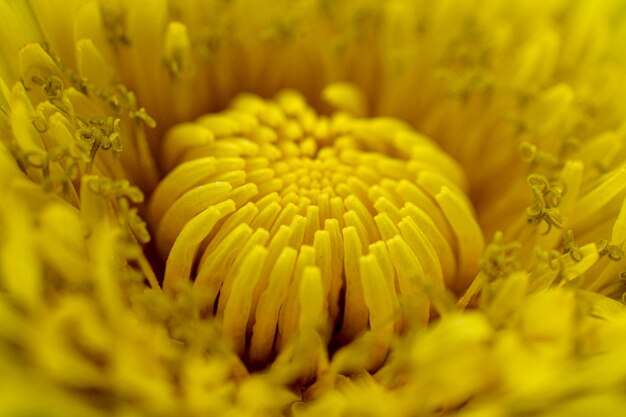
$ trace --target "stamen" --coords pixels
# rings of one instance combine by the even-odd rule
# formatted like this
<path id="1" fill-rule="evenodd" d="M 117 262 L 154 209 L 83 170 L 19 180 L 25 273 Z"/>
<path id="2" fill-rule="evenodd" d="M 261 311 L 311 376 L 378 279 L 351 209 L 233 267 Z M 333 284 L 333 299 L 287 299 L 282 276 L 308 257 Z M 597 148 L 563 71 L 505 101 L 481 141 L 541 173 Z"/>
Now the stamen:
<path id="1" fill-rule="evenodd" d="M 573 231 L 570 229 L 563 231 L 563 254 L 569 253 L 574 261 L 579 262 L 583 259 L 584 255 L 580 248 L 577 245 L 574 240 Z"/>
<path id="2" fill-rule="evenodd" d="M 543 222 L 547 225 L 546 230 L 540 234 L 545 235 L 549 234 L 553 227 L 563 228 L 563 219 L 558 208 L 561 201 L 561 189 L 550 183 L 546 177 L 537 174 L 533 174 L 528 177 L 528 183 L 531 187 L 531 189 L 534 199 L 533 205 L 527 209 L 526 213 L 530 224 L 539 224 Z"/>
<path id="3" fill-rule="evenodd" d="M 597 243 L 598 254 L 601 256 L 607 255 L 609 259 L 616 262 L 622 260 L 624 256 L 624 251 L 620 246 L 608 243 L 608 241 L 603 239 Z"/>

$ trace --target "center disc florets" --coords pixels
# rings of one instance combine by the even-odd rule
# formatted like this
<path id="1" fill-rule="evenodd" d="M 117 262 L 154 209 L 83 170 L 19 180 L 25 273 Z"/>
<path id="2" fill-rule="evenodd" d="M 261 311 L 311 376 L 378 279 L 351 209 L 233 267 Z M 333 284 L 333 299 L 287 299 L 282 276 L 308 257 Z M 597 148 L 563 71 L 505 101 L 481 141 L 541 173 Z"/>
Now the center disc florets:
<path id="1" fill-rule="evenodd" d="M 236 99 L 228 110 L 173 127 L 164 139 L 161 165 L 168 173 L 151 197 L 149 219 L 159 253 L 166 261 L 164 288 L 173 293 L 184 283 L 191 283 L 205 313 L 217 316 L 239 353 L 252 363 L 265 363 L 294 340 L 312 330 L 323 342 L 344 344 L 367 332 L 376 338 L 378 349 L 373 364 L 385 356 L 393 335 L 414 323 L 428 321 L 432 304 L 445 299 L 445 290 L 459 291 L 465 288 L 476 273 L 483 240 L 464 192 L 465 178 L 457 164 L 427 139 L 400 121 L 387 118 L 359 118 L 341 111 L 325 117 L 317 114 L 298 93 L 286 90 L 270 101 L 246 94 Z"/>

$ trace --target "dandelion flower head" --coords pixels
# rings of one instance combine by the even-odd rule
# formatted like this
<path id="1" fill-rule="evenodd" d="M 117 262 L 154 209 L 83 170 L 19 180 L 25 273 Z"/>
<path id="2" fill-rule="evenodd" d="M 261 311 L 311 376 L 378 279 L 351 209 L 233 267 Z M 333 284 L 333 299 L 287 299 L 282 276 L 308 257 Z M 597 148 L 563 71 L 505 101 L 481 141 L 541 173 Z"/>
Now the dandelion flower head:
<path id="1" fill-rule="evenodd" d="M 308 0 L 299 2 L 235 0 L 66 1 L 0 1 L 4 24 L 0 32 L 0 184 L 5 200 L 0 211 L 0 368 L 7 384 L 0 385 L 0 414 L 21 415 L 314 415 L 619 415 L 626 405 L 620 384 L 626 376 L 623 294 L 626 266 L 625 69 L 624 1 L 437 1 Z"/>

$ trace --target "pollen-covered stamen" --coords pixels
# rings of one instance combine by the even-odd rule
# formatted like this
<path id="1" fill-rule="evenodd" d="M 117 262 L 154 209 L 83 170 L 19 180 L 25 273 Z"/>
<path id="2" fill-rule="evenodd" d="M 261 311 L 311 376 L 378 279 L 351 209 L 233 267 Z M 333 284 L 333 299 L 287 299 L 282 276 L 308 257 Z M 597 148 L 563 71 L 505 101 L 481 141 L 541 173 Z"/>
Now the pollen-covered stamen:
<path id="1" fill-rule="evenodd" d="M 311 323 L 312 311 L 299 295 L 304 285 L 320 287 L 324 313 L 315 320 L 316 330 L 327 344 L 335 336 L 342 345 L 369 331 L 378 342 L 370 366 L 377 366 L 385 356 L 391 340 L 389 334 L 428 320 L 432 305 L 444 305 L 446 288 L 457 292 L 466 288 L 476 273 L 484 242 L 464 191 L 466 179 L 456 163 L 425 138 L 398 120 L 358 118 L 342 112 L 328 117 L 317 115 L 298 93 L 285 90 L 272 101 L 249 95 L 239 96 L 228 110 L 173 127 L 163 140 L 162 164 L 169 172 L 150 198 L 149 221 L 160 255 L 167 260 L 163 287 L 174 294 L 181 284 L 191 280 L 206 314 L 216 314 L 232 337 L 238 352 L 254 363 L 263 363 L 309 332 L 302 323 Z"/>
<path id="2" fill-rule="evenodd" d="M 521 269 L 521 265 L 518 258 L 521 247 L 519 242 L 504 243 L 504 238 L 502 232 L 497 232 L 492 243 L 487 246 L 480 263 L 481 269 L 485 274 L 493 280 L 506 277 Z"/>
<path id="3" fill-rule="evenodd" d="M 560 230 L 563 226 L 563 218 L 558 208 L 561 202 L 562 194 L 562 190 L 557 186 L 549 181 L 545 176 L 537 174 L 531 174 L 527 180 L 533 194 L 534 200 L 533 204 L 528 208 L 526 212 L 529 223 L 534 224 L 546 223 L 547 229 L 541 233 L 544 235 L 548 234 L 554 226 Z"/>
<path id="4" fill-rule="evenodd" d="M 574 239 L 573 230 L 569 229 L 563 232 L 563 253 L 569 253 L 571 257 L 574 261 L 579 262 L 583 259 L 584 255 L 583 253 L 576 243 Z"/>
<path id="5" fill-rule="evenodd" d="M 597 245 L 598 252 L 600 256 L 608 256 L 609 259 L 616 262 L 622 260 L 624 256 L 624 251 L 619 245 L 611 244 L 606 240 L 602 239 L 604 240 L 599 241 Z"/>

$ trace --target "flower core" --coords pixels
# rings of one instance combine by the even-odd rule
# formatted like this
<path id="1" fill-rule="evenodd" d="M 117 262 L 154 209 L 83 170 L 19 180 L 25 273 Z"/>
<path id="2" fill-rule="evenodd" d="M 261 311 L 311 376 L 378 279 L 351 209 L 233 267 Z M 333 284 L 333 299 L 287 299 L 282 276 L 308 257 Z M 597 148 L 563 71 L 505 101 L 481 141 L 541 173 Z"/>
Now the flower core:
<path id="1" fill-rule="evenodd" d="M 167 173 L 150 198 L 148 218 L 159 254 L 166 262 L 163 287 L 172 294 L 191 281 L 205 315 L 216 314 L 234 343 L 236 351 L 254 363 L 265 363 L 304 333 L 314 331 L 325 344 L 336 343 L 343 345 L 366 333 L 374 334 L 378 344 L 378 361 L 385 356 L 393 335 L 414 324 L 428 321 L 430 315 L 445 304 L 447 290 L 459 292 L 467 287 L 476 274 L 484 242 L 465 191 L 465 175 L 456 163 L 428 139 L 398 120 L 387 118 L 362 118 L 345 110 L 326 116 L 318 114 L 294 91 L 282 91 L 272 101 L 251 95 L 239 95 L 227 110 L 172 127 L 164 138 L 161 165 Z M 345 90 L 338 95 L 343 103 L 356 96 Z"/>

